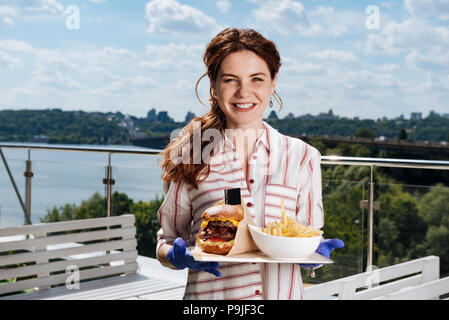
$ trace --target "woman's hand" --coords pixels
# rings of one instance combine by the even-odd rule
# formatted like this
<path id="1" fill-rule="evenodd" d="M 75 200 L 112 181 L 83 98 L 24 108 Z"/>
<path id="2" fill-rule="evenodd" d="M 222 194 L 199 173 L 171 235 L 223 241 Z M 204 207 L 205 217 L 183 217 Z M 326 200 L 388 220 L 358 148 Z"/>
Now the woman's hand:
<path id="1" fill-rule="evenodd" d="M 341 248 L 345 245 L 343 241 L 339 239 L 328 239 L 320 242 L 318 249 L 316 251 L 317 253 L 322 255 L 327 258 L 330 258 L 330 255 L 333 250 L 337 248 Z M 319 264 L 300 264 L 301 267 L 308 268 L 317 268 L 321 266 L 323 266 Z"/>
<path id="2" fill-rule="evenodd" d="M 167 258 L 172 265 L 179 269 L 189 268 L 195 270 L 199 270 L 208 272 L 214 274 L 216 277 L 221 276 L 221 273 L 215 269 L 219 267 L 219 264 L 216 262 L 203 262 L 195 261 L 186 243 L 182 238 L 179 237 L 175 239 L 172 247 L 170 249 L 167 254 Z"/>

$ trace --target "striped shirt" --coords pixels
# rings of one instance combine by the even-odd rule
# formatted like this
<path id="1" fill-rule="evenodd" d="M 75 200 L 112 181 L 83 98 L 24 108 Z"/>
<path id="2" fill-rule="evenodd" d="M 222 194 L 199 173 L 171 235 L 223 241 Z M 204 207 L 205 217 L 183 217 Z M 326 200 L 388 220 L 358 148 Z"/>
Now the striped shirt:
<path id="1" fill-rule="evenodd" d="M 172 243 L 177 237 L 181 237 L 192 246 L 195 242 L 195 236 L 199 231 L 201 223 L 201 213 L 207 208 L 224 199 L 224 189 L 236 188 L 240 187 L 242 199 L 257 226 L 263 226 L 272 221 L 281 221 L 281 198 L 284 198 L 285 214 L 294 218 L 300 223 L 322 229 L 324 222 L 324 216 L 322 204 L 321 185 L 320 155 L 319 151 L 301 140 L 281 134 L 264 121 L 265 131 L 256 141 L 254 152 L 249 156 L 247 174 L 244 173 L 232 140 L 225 135 L 210 163 L 210 173 L 206 180 L 200 184 L 198 190 L 184 181 L 172 182 L 158 213 L 162 229 L 158 236 L 158 247 L 164 243 Z M 302 279 L 299 265 L 286 263 L 221 263 L 219 270 L 223 276 L 218 277 L 203 271 L 189 270 L 187 284 L 184 299 L 301 299 L 303 295 Z"/>

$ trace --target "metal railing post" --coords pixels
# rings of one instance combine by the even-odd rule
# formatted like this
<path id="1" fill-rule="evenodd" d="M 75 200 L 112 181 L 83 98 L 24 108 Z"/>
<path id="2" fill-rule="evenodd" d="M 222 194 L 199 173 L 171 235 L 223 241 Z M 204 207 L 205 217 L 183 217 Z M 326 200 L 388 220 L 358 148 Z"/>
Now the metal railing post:
<path id="1" fill-rule="evenodd" d="M 374 233 L 374 180 L 373 175 L 374 167 L 372 164 L 370 167 L 370 179 L 369 188 L 368 217 L 367 238 L 368 236 L 367 243 L 367 272 L 372 271 L 373 261 L 373 249 L 374 241 L 373 237 Z"/>
<path id="2" fill-rule="evenodd" d="M 116 183 L 115 182 L 112 178 L 111 154 L 112 153 L 108 153 L 108 164 L 106 172 L 106 177 L 107 178 L 103 179 L 103 183 L 106 184 L 107 204 L 107 217 L 111 217 L 112 201 L 112 197 L 111 193 L 112 189 L 112 185 Z"/>
<path id="3" fill-rule="evenodd" d="M 106 189 L 107 197 L 106 202 L 107 200 L 107 209 L 106 211 L 107 217 L 111 217 L 112 203 L 112 194 L 111 196 L 112 189 L 112 185 L 115 184 L 115 180 L 112 179 L 112 173 L 111 158 L 111 154 L 109 151 L 108 156 L 108 165 L 106 171 L 106 177 L 107 178 L 103 179 L 103 183 L 106 184 Z M 106 254 L 110 254 L 110 250 L 106 250 Z M 111 229 L 109 228 L 111 227 L 107 226 L 107 230 Z M 107 241 L 111 240 L 109 238 L 105 240 Z"/>
<path id="4" fill-rule="evenodd" d="M 26 170 L 24 174 L 24 175 L 26 179 L 26 188 L 25 192 L 26 200 L 26 204 L 25 209 L 26 207 L 25 220 L 25 224 L 31 224 L 31 179 L 34 175 L 32 171 L 32 163 L 30 157 L 30 149 L 28 149 L 28 159 L 26 162 Z"/>

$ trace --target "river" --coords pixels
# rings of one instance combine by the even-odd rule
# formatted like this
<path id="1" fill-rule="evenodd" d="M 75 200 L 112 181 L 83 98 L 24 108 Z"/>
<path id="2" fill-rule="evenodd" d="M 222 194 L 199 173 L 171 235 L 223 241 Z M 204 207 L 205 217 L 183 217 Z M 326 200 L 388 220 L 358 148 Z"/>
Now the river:
<path id="1" fill-rule="evenodd" d="M 108 159 L 107 153 L 42 150 L 31 150 L 30 154 L 32 163 L 31 220 L 33 224 L 40 223 L 40 218 L 44 217 L 54 206 L 58 207 L 68 203 L 79 205 L 81 201 L 86 200 L 96 192 L 106 196 L 106 190 L 103 180 L 105 176 Z M 136 202 L 140 200 L 147 201 L 162 197 L 161 170 L 158 166 L 158 157 L 154 155 L 111 154 L 112 177 L 115 181 L 111 191 L 125 193 Z M 0 228 L 23 225 L 24 221 L 24 213 L 5 168 L 4 162 L 0 160 Z M 2 148 L 5 157 L 23 201 L 25 201 L 25 179 L 24 175 L 28 154 L 27 149 Z M 97 148 L 124 148 L 134 150 L 152 150 L 131 146 L 103 146 Z M 61 145 L 67 147 L 87 147 L 81 145 Z M 27 145 L 43 145 L 36 143 L 27 143 Z M 87 148 L 96 146 L 88 145 Z"/>

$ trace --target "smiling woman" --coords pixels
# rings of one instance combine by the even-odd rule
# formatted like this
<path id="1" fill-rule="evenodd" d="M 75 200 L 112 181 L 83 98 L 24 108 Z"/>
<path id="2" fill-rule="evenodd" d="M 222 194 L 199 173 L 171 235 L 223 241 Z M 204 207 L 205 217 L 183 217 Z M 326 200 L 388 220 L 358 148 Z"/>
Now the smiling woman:
<path id="1" fill-rule="evenodd" d="M 241 205 L 246 207 L 258 227 L 265 227 L 270 220 L 280 220 L 280 200 L 286 198 L 286 214 L 301 223 L 318 229 L 323 226 L 324 220 L 321 191 L 320 154 L 316 149 L 298 139 L 280 134 L 263 120 L 263 112 L 271 103 L 271 96 L 279 98 L 275 91 L 277 74 L 281 65 L 280 56 L 275 44 L 252 29 L 227 28 L 214 37 L 207 47 L 203 59 L 208 70 L 197 82 L 207 75 L 210 80 L 210 111 L 203 116 L 194 118 L 168 146 L 162 153 L 162 179 L 171 183 L 158 214 L 162 229 L 158 234 L 157 256 L 163 265 L 177 269 L 190 268 L 185 295 L 185 299 L 302 299 L 303 293 L 300 266 L 295 264 L 261 263 L 233 263 L 200 262 L 194 260 L 187 245 L 194 245 L 196 240 L 206 235 L 202 219 L 205 212 L 218 206 L 227 190 L 234 189 L 241 191 Z M 231 233 L 220 233 L 220 242 L 227 240 Z M 233 227 L 220 222 L 214 224 L 212 228 Z M 182 163 L 174 160 L 180 153 L 185 153 Z M 204 157 L 204 150 L 212 150 L 212 155 Z M 209 137 L 213 139 L 214 149 L 209 148 Z M 202 161 L 196 162 L 199 156 Z"/>
<path id="2" fill-rule="evenodd" d="M 226 129 L 230 132 L 235 144 L 238 139 L 236 129 L 259 131 L 265 129 L 262 118 L 263 113 L 271 100 L 269 96 L 273 95 L 282 109 L 282 101 L 275 91 L 276 77 L 281 65 L 281 59 L 275 44 L 254 30 L 246 29 L 227 28 L 212 39 L 206 49 L 203 59 L 208 71 L 197 81 L 195 89 L 198 99 L 202 103 L 198 96 L 198 85 L 202 78 L 207 75 L 210 80 L 210 111 L 203 116 L 194 118 L 183 130 L 178 138 L 172 141 L 161 154 L 164 158 L 162 165 L 164 174 L 163 181 L 177 181 L 184 179 L 195 187 L 209 174 L 210 167 L 205 163 L 189 166 L 181 166 L 174 162 L 170 155 L 175 150 L 179 150 L 193 139 L 194 124 L 200 123 L 201 132 L 211 129 L 218 131 L 222 137 Z M 247 144 L 252 145 L 260 134 L 250 134 L 246 133 L 246 138 L 253 137 Z M 243 157 L 247 158 L 252 150 L 240 150 Z M 205 147 L 208 141 L 201 141 L 201 150 Z M 193 164 L 194 149 L 189 156 Z M 248 159 L 241 159 L 245 167 Z M 219 141 L 213 141 L 215 145 Z"/>

